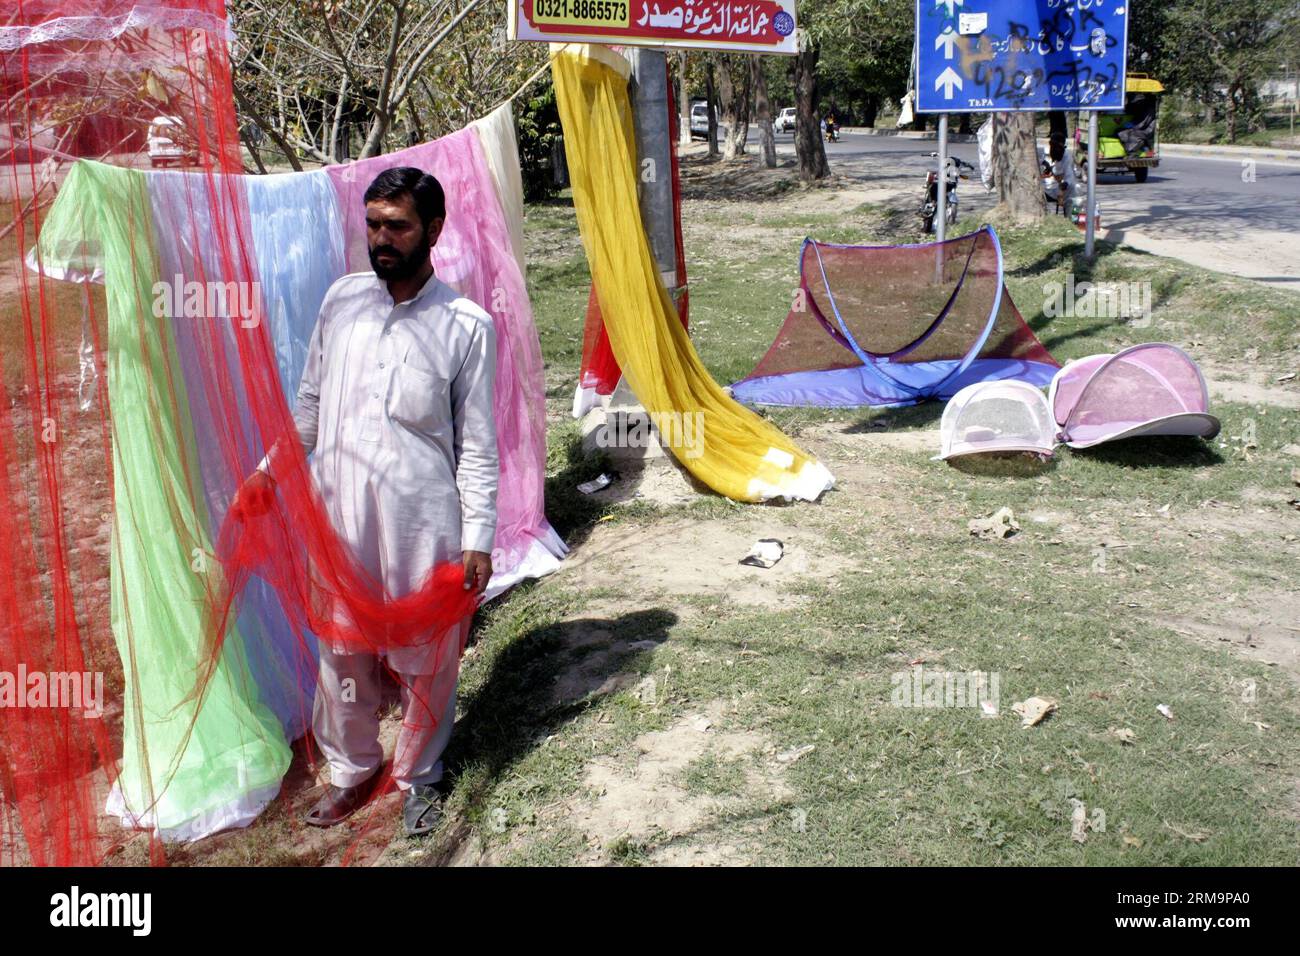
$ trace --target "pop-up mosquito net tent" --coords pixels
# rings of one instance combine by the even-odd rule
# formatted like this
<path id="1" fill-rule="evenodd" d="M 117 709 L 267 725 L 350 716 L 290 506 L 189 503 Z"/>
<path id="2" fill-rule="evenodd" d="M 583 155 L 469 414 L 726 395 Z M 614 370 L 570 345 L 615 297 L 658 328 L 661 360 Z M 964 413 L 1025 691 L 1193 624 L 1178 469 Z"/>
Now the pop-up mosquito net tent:
<path id="1" fill-rule="evenodd" d="M 976 382 L 960 390 L 945 407 L 940 426 L 941 451 L 937 458 L 942 460 L 972 454 L 1015 452 L 1030 452 L 1044 456 L 1053 455 L 1056 429 L 1041 389 L 1018 381 Z"/>
<path id="2" fill-rule="evenodd" d="M 1178 347 L 1163 343 L 1144 343 L 1113 354 L 1094 355 L 1068 363 L 1053 379 L 1049 399 L 1055 420 L 1060 427 L 1060 440 L 1076 448 L 1086 448 L 1103 442 L 1143 435 L 1181 435 L 1213 438 L 1221 428 L 1218 419 L 1208 413 L 1208 393 L 1203 376 L 1194 361 Z"/>
<path id="3" fill-rule="evenodd" d="M 1046 387 L 1060 366 L 1027 326 L 1005 289 L 1002 254 L 995 231 L 987 226 L 974 233 L 942 242 L 892 246 L 831 245 L 806 238 L 801 251 L 800 284 L 790 311 L 773 344 L 749 376 L 732 386 L 736 399 L 751 404 L 830 406 L 904 406 L 930 399 L 948 400 L 964 386 L 977 382 L 1012 379 Z"/>

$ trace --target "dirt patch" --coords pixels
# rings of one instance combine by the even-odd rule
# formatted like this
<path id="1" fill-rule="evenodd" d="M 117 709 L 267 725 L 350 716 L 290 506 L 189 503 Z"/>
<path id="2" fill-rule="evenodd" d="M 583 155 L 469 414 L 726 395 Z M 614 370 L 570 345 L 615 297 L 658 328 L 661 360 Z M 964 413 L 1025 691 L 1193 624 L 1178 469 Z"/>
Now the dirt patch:
<path id="1" fill-rule="evenodd" d="M 612 631 L 603 625 L 608 621 L 587 617 L 580 621 L 576 621 L 567 632 L 565 641 L 571 664 L 556 676 L 552 702 L 557 705 L 575 702 L 587 698 L 598 698 L 632 686 L 639 678 L 633 673 L 621 669 L 633 655 L 658 643 L 647 639 L 634 648 L 635 641 L 622 640 Z"/>
<path id="2" fill-rule="evenodd" d="M 767 168 L 762 161 L 760 144 L 751 138 L 747 153 L 731 160 L 709 160 L 704 144 L 696 144 L 683 152 L 680 165 L 683 200 L 693 200 L 692 218 L 698 219 L 701 209 L 707 211 L 711 202 L 726 205 L 728 213 L 735 213 L 734 204 L 780 199 L 779 214 L 791 217 L 830 212 L 843 213 L 865 203 L 886 203 L 900 201 L 900 195 L 913 190 L 917 178 L 912 170 L 900 171 L 879 168 L 868 160 L 836 161 L 831 175 L 815 182 L 805 182 L 800 179 L 797 160 L 781 153 L 775 168 Z"/>
<path id="3" fill-rule="evenodd" d="M 776 168 L 769 169 L 763 165 L 760 155 L 747 154 L 728 161 L 708 159 L 706 146 L 701 145 L 687 150 L 680 160 L 680 172 L 683 200 L 719 200 L 752 202 L 756 200 L 775 198 L 800 187 L 797 164 L 788 159 L 779 160 Z"/>
<path id="4" fill-rule="evenodd" d="M 1166 623 L 1174 632 L 1210 647 L 1227 647 L 1244 658 L 1277 667 L 1300 684 L 1300 596 L 1293 592 L 1256 593 L 1230 605 L 1211 606 L 1220 614 L 1195 617 L 1187 616 L 1170 618 Z"/>
<path id="5" fill-rule="evenodd" d="M 1256 405 L 1263 404 L 1300 409 L 1300 388 L 1294 378 L 1287 383 L 1275 382 L 1276 376 L 1269 373 L 1238 370 L 1229 371 L 1208 365 L 1202 365 L 1211 399 Z"/>
<path id="6" fill-rule="evenodd" d="M 1136 502 L 1121 511 L 1094 512 L 1084 516 L 1046 510 L 1028 510 L 1021 518 L 1028 529 L 1043 529 L 1063 543 L 1088 545 L 1095 557 L 1104 551 L 1112 574 L 1118 578 L 1146 573 L 1144 553 L 1150 548 L 1174 550 L 1200 571 L 1199 589 L 1206 598 L 1197 605 L 1199 614 L 1162 613 L 1156 622 L 1209 649 L 1227 647 L 1245 659 L 1276 666 L 1300 684 L 1300 595 L 1293 591 L 1246 592 L 1219 555 L 1225 543 L 1247 541 L 1257 548 L 1280 548 L 1293 555 L 1300 551 L 1300 517 L 1274 510 L 1207 500 L 1196 506 L 1169 507 L 1152 502 Z M 1153 586 L 1137 599 L 1170 609 L 1159 589 Z M 1241 494 L 1245 500 L 1274 500 L 1279 494 L 1246 487 Z M 1187 602 L 1173 606 L 1185 611 Z"/>
<path id="7" fill-rule="evenodd" d="M 892 430 L 887 422 L 883 428 L 873 424 L 833 422 L 803 426 L 795 435 L 800 445 L 819 458 L 835 477 L 835 489 L 821 500 L 827 509 L 850 512 L 854 521 L 888 515 L 891 523 L 928 523 L 933 516 L 924 504 L 901 494 L 899 489 L 912 484 L 911 472 L 915 467 L 913 456 L 933 456 L 940 450 L 938 429 Z M 925 468 L 948 467 L 939 463 L 926 462 Z"/>
<path id="8" fill-rule="evenodd" d="M 583 782 L 589 796 L 571 798 L 554 815 L 584 835 L 589 852 L 580 862 L 603 862 L 618 846 L 650 845 L 649 862 L 671 865 L 725 865 L 745 862 L 749 857 L 742 842 L 681 846 L 673 842 L 709 827 L 726 810 L 754 798 L 776 803 L 791 796 L 772 748 L 761 734 L 750 731 L 731 731 L 715 727 L 727 710 L 725 703 L 713 702 L 701 712 L 681 717 L 665 730 L 648 732 L 634 740 L 634 762 L 609 757 L 593 760 Z M 690 766 L 705 757 L 732 762 L 743 770 L 739 792 L 714 794 L 689 790 L 687 777 Z M 728 832 L 739 835 L 735 827 Z"/>
<path id="9" fill-rule="evenodd" d="M 662 457 L 643 461 L 628 461 L 616 463 L 611 470 L 616 476 L 612 484 L 592 496 L 593 500 L 622 504 L 639 501 L 666 507 L 677 507 L 705 497 L 712 497 L 713 493 L 697 481 L 672 458 Z"/>
<path id="10" fill-rule="evenodd" d="M 596 527 L 579 554 L 572 554 L 555 576 L 565 585 L 579 590 L 607 586 L 624 577 L 634 577 L 643 593 L 663 592 L 675 596 L 724 595 L 736 604 L 787 608 L 803 600 L 788 591 L 803 580 L 828 581 L 849 565 L 847 559 L 806 523 L 794 527 L 797 516 L 772 507 L 725 521 L 677 521 L 650 527 L 620 525 Z M 774 537 L 784 542 L 784 556 L 775 566 L 765 569 L 739 564 L 758 538 Z"/>
<path id="11" fill-rule="evenodd" d="M 549 202 L 529 207 L 533 211 L 525 234 L 527 262 L 532 266 L 562 264 L 582 254 L 582 245 L 577 232 L 569 227 L 570 217 L 574 215 L 571 200 L 553 200 Z"/>
<path id="12" fill-rule="evenodd" d="M 932 456 L 940 451 L 939 431 L 937 427 L 915 430 L 892 430 L 886 420 L 876 420 L 866 425 L 858 424 L 830 423 L 810 426 L 802 430 L 801 437 L 809 437 L 825 450 L 828 458 L 858 459 L 862 454 L 879 449 L 886 449 L 907 452 L 929 452 Z"/>

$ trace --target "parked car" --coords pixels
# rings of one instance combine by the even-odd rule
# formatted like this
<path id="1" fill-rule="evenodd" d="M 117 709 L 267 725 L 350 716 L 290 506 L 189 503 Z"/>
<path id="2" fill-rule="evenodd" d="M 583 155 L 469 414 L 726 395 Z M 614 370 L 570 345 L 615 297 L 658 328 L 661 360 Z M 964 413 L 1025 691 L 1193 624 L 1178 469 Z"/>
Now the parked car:
<path id="1" fill-rule="evenodd" d="M 797 122 L 797 116 L 795 107 L 789 107 L 781 110 L 773 123 L 775 132 L 791 132 L 795 129 Z"/>
<path id="2" fill-rule="evenodd" d="M 192 164 L 197 160 L 192 152 L 186 150 L 177 140 L 181 138 L 182 122 L 179 117 L 167 116 L 157 116 L 150 122 L 147 138 L 147 152 L 152 167 Z"/>
<path id="3" fill-rule="evenodd" d="M 708 122 L 707 103 L 701 100 L 692 103 L 690 114 L 690 131 L 692 139 L 708 139 Z M 718 134 L 719 140 L 725 138 L 728 128 L 718 121 Z"/>
<path id="4" fill-rule="evenodd" d="M 702 101 L 692 103 L 690 114 L 690 131 L 692 138 L 707 139 L 708 129 L 707 104 Z"/>

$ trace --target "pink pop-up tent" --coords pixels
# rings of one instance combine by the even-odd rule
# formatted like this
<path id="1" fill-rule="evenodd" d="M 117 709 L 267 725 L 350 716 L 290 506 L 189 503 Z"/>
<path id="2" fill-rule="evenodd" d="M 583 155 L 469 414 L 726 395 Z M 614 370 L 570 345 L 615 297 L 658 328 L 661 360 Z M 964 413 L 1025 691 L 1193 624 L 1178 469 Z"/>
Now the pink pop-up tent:
<path id="1" fill-rule="evenodd" d="M 1094 355 L 1067 363 L 1053 379 L 1048 400 L 1060 431 L 1058 439 L 1074 448 L 1086 448 L 1108 441 L 1144 435 L 1182 435 L 1212 438 L 1219 433 L 1220 421 L 1208 412 L 1208 394 L 1204 378 L 1194 361 L 1178 347 L 1163 343 L 1143 343 L 1113 354 Z"/>

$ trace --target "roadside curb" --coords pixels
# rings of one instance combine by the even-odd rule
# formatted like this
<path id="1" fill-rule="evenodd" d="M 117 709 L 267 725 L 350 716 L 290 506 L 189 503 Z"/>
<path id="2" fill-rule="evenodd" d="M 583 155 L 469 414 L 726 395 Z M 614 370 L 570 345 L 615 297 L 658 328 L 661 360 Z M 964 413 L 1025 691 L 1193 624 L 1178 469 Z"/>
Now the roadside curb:
<path id="1" fill-rule="evenodd" d="M 1249 159 L 1300 164 L 1300 149 L 1291 149 L 1267 147 L 1246 147 L 1205 144 L 1188 144 L 1168 143 L 1161 141 L 1160 151 L 1175 155 L 1201 156 L 1226 159 Z M 937 133 L 933 131 L 893 130 L 894 129 L 844 126 L 843 132 L 863 135 L 896 137 L 902 139 L 937 141 Z M 976 134 L 962 134 L 949 132 L 949 142 L 960 143 L 972 143 L 977 141 Z"/>
<path id="2" fill-rule="evenodd" d="M 937 140 L 937 131 L 894 130 L 877 128 L 844 126 L 841 131 L 848 133 L 877 136 L 886 136 L 904 139 L 923 140 L 933 141 Z M 977 142 L 977 135 L 956 133 L 949 131 L 948 142 L 967 143 Z"/>
<path id="3" fill-rule="evenodd" d="M 1226 159 L 1243 159 L 1266 160 L 1279 162 L 1300 164 L 1300 150 L 1285 149 L 1192 144 L 1182 144 L 1161 142 L 1159 147 L 1161 151 L 1176 155 L 1202 156 Z"/>

